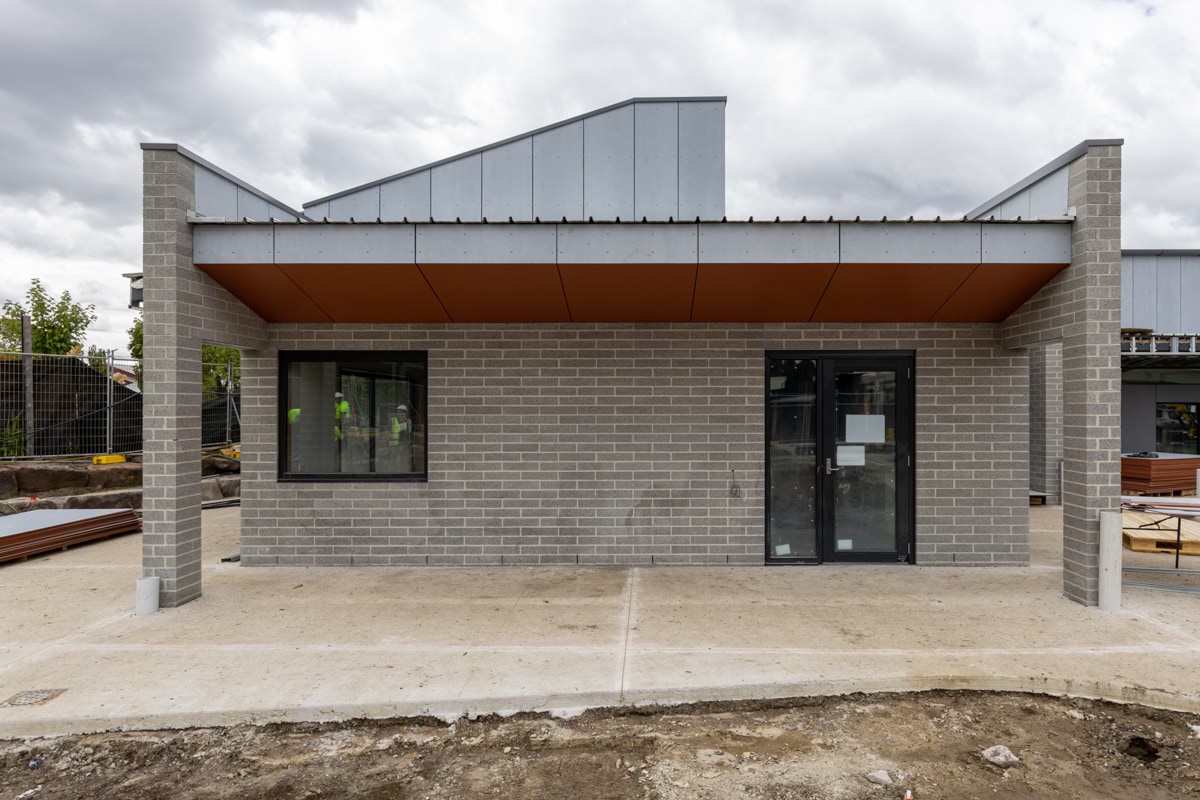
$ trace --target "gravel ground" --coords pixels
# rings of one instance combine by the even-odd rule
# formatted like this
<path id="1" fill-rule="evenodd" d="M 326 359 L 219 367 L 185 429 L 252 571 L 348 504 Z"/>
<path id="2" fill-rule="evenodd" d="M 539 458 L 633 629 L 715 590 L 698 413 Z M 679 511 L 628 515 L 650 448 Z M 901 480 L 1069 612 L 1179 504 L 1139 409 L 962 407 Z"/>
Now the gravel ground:
<path id="1" fill-rule="evenodd" d="M 389 720 L 97 734 L 37 740 L 0 741 L 0 800 L 62 798 L 471 798 L 668 798 L 726 798 L 801 799 L 902 798 L 910 788 L 915 798 L 1113 798 L 1149 800 L 1200 796 L 1200 716 L 1106 703 L 1017 694 L 931 692 L 923 693 L 594 712 L 567 721 L 540 716 L 464 721 L 449 725 L 429 720 Z M 987 762 L 981 751 L 996 745 L 1008 747 L 1020 761 L 1006 769 Z"/>

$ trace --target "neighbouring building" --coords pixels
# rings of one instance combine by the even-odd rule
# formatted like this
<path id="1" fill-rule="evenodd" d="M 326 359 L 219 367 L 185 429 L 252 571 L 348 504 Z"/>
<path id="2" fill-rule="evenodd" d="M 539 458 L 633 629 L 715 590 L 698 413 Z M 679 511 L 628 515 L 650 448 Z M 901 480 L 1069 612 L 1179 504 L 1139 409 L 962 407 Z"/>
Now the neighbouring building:
<path id="1" fill-rule="evenodd" d="M 1060 457 L 1031 449 L 1031 429 L 1062 422 L 1065 593 L 1081 603 L 1097 602 L 1098 512 L 1116 508 L 1119 496 L 1121 272 L 1120 229 L 1121 139 L 1086 140 L 960 219 L 730 220 L 725 215 L 724 97 L 632 99 L 291 208 L 176 144 L 144 144 L 144 275 L 146 410 L 145 572 L 162 577 L 162 604 L 178 605 L 200 595 L 200 346 L 206 341 L 242 349 L 242 565 L 765 565 L 853 561 L 983 566 L 1028 564 L 1030 476 Z M 1058 410 L 1034 409 L 1036 397 L 1057 397 Z"/>

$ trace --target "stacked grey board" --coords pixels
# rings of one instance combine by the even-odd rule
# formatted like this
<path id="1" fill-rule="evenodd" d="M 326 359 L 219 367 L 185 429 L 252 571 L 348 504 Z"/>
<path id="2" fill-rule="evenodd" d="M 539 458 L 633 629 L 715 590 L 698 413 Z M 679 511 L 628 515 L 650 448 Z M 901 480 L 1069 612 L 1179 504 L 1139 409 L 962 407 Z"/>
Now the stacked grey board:
<path id="1" fill-rule="evenodd" d="M 71 510 L 36 510 L 0 517 L 0 563 L 91 540 L 141 530 L 141 518 L 131 509 L 107 510 L 75 509 Z"/>

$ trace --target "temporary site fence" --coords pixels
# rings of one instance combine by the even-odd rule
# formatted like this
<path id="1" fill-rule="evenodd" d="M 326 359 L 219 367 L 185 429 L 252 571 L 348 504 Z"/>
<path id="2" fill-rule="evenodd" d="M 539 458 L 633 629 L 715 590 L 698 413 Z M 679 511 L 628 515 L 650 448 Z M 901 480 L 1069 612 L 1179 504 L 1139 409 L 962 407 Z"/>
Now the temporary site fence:
<path id="1" fill-rule="evenodd" d="M 110 354 L 64 355 L 0 352 L 0 459 L 14 459 L 139 453 L 143 445 L 142 363 L 137 359 L 116 357 Z M 240 373 L 236 363 L 203 363 L 203 389 L 201 414 L 202 446 L 213 447 L 240 442 Z"/>

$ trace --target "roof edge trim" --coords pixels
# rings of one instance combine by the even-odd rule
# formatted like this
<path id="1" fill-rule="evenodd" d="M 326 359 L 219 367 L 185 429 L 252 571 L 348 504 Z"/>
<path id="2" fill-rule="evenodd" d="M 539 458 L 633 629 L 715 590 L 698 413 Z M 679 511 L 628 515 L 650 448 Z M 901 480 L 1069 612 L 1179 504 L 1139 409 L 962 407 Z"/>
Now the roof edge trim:
<path id="1" fill-rule="evenodd" d="M 1133 248 L 1131 249 L 1122 249 L 1120 253 L 1124 256 L 1200 256 L 1200 249 L 1193 248 L 1171 249 L 1145 249 Z"/>
<path id="2" fill-rule="evenodd" d="M 532 136 L 572 124 L 576 122 L 634 104 L 643 103 L 686 103 L 715 102 L 728 103 L 727 96 L 693 96 L 689 97 L 635 97 L 614 104 L 590 111 L 466 151 L 385 177 L 371 181 L 303 203 L 304 208 L 320 204 L 396 180 L 460 159 L 475 155 Z"/>
<path id="3" fill-rule="evenodd" d="M 968 218 L 975 219 L 991 208 L 1004 202 L 1048 175 L 1084 155 L 1090 146 L 1120 146 L 1124 144 L 1124 138 L 1110 138 L 1106 139 L 1086 139 L 1004 190 L 967 213 Z"/>
<path id="4" fill-rule="evenodd" d="M 303 211 L 299 211 L 258 189 L 250 184 L 182 146 L 176 143 L 142 142 L 139 147 L 143 150 L 165 150 L 176 151 L 185 157 L 206 168 L 269 203 L 295 216 L 308 219 Z"/>

